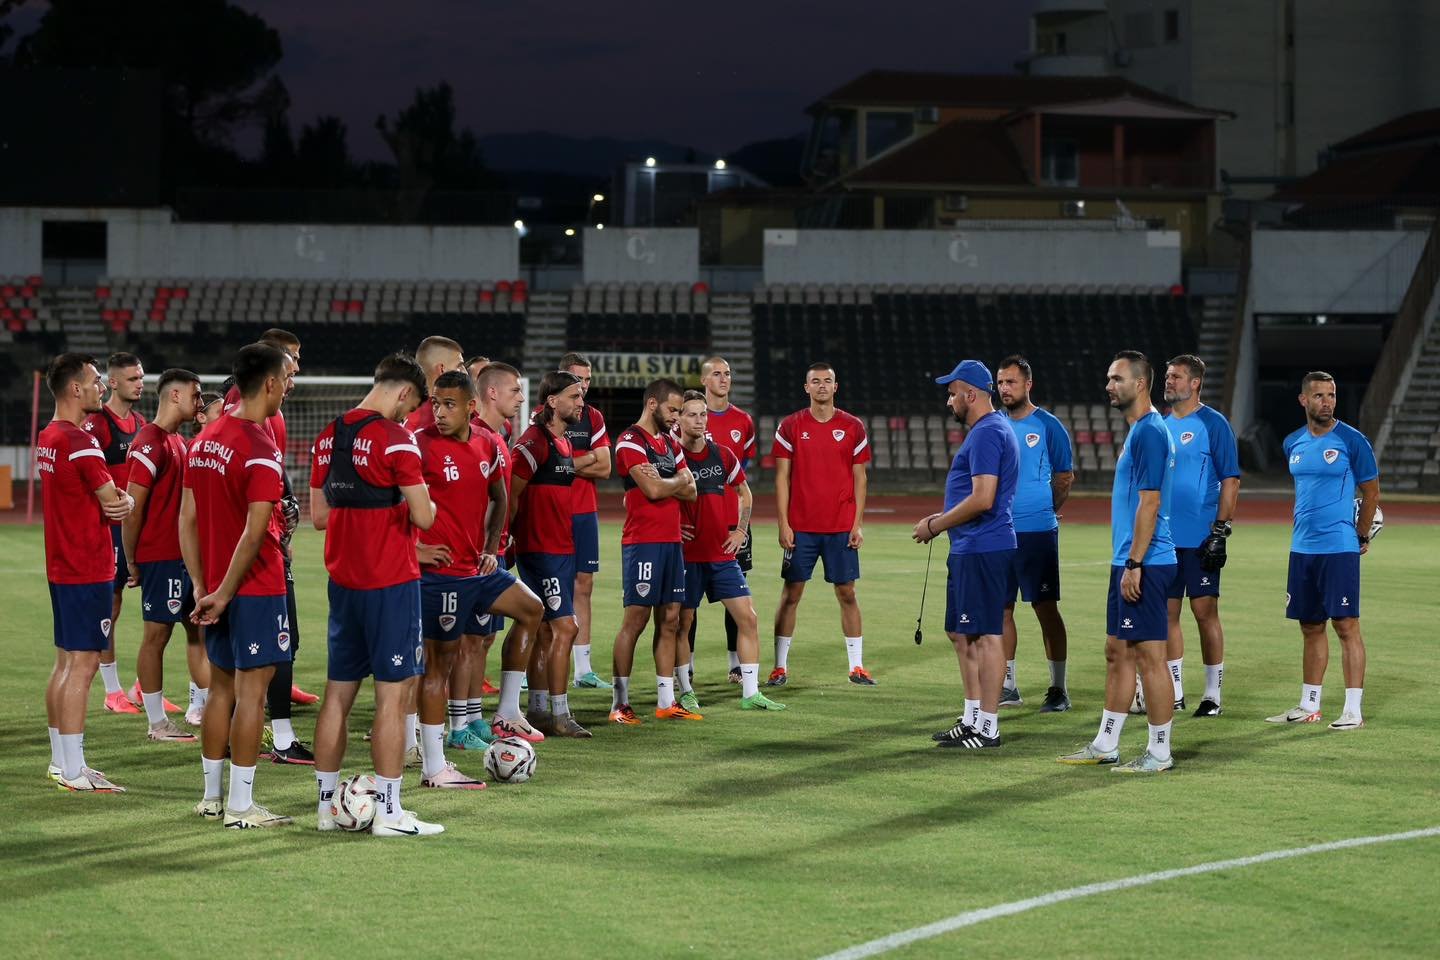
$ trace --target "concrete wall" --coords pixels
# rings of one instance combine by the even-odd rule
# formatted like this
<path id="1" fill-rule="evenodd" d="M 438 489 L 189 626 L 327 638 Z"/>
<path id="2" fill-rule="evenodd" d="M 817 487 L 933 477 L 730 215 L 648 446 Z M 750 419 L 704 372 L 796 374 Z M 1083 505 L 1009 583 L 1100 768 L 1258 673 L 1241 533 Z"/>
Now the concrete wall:
<path id="1" fill-rule="evenodd" d="M 1425 231 L 1306 231 L 1258 230 L 1253 237 L 1250 304 L 1256 314 L 1319 314 L 1334 313 L 1383 314 L 1396 312 L 1407 289 L 1426 239 Z"/>
<path id="2" fill-rule="evenodd" d="M 0 278 L 36 275 L 42 273 L 42 220 L 34 215 L 34 211 L 27 208 L 0 208 Z"/>
<path id="3" fill-rule="evenodd" d="M 693 283 L 699 279 L 699 231 L 693 228 L 631 228 L 613 227 L 605 230 L 586 228 L 583 235 L 583 274 L 585 283 L 627 282 Z"/>
<path id="4" fill-rule="evenodd" d="M 766 230 L 764 280 L 768 283 L 955 284 L 1089 284 L 1172 285 L 1181 282 L 1180 233 L 1173 231 L 1119 230 L 988 230 L 912 231 Z"/>

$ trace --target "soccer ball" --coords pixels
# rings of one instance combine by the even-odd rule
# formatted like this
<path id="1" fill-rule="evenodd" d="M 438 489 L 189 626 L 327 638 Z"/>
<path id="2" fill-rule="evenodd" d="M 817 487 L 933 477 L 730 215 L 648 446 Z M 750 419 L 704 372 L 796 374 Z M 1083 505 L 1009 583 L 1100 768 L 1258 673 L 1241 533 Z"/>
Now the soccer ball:
<path id="1" fill-rule="evenodd" d="M 332 799 L 331 811 L 337 826 L 345 831 L 364 831 L 369 829 L 375 817 L 378 799 L 378 790 L 375 778 L 367 774 L 357 774 L 341 782 Z"/>
<path id="2" fill-rule="evenodd" d="M 508 737 L 497 740 L 487 748 L 485 756 L 485 768 L 496 781 L 502 783 L 521 783 L 529 780 L 535 771 L 537 759 L 534 749 L 527 741 L 516 737 Z"/>
<path id="3" fill-rule="evenodd" d="M 1369 539 L 1373 540 L 1382 530 L 1384 526 L 1384 517 L 1382 508 L 1377 504 L 1368 535 Z M 1354 522 L 1358 523 L 1362 504 L 1362 500 L 1357 498 L 1355 501 L 1355 507 Z"/>

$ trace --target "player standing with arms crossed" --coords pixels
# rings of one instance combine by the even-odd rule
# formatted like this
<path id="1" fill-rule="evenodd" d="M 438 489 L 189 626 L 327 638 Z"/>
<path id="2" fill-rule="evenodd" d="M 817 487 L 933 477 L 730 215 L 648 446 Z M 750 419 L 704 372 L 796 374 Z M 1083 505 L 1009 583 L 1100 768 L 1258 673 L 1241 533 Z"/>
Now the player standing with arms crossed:
<path id="1" fill-rule="evenodd" d="M 56 405 L 54 417 L 37 438 L 37 469 L 42 481 L 46 569 L 51 599 L 56 660 L 45 693 L 51 759 L 48 774 L 62 789 L 77 792 L 125 792 L 85 762 L 83 743 L 89 689 L 113 630 L 114 549 L 109 527 L 129 515 L 134 503 L 116 488 L 99 441 L 80 427 L 88 415 L 100 411 L 103 380 L 93 358 L 76 353 L 64 353 L 53 359 L 45 378 Z"/>
<path id="2" fill-rule="evenodd" d="M 599 527 L 596 482 L 608 478 L 612 470 L 611 443 L 602 414 L 594 405 L 585 404 L 581 407 L 578 420 L 566 428 L 566 437 L 571 445 L 575 472 L 572 488 L 574 498 L 573 533 L 576 555 L 576 570 L 573 594 L 574 609 L 579 632 L 573 647 L 574 687 L 609 690 L 611 685 L 594 673 L 591 657 L 591 617 L 594 576 L 600 569 Z M 572 352 L 561 358 L 558 369 L 576 376 L 582 384 L 582 399 L 589 392 L 592 374 L 591 362 L 583 355 Z"/>

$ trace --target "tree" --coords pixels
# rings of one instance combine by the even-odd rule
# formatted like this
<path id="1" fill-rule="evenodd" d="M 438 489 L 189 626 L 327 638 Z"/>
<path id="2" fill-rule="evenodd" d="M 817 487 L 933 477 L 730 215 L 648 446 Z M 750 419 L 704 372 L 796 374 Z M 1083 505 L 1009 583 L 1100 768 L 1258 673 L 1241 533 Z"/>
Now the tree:
<path id="1" fill-rule="evenodd" d="M 346 125 L 337 117 L 324 114 L 302 129 L 297 154 L 297 172 L 299 185 L 306 187 L 337 188 L 350 185 L 355 178 L 355 173 L 348 150 Z"/>
<path id="2" fill-rule="evenodd" d="M 401 189 L 409 191 L 423 191 L 433 188 L 458 189 L 485 189 L 493 186 L 496 180 L 485 165 L 478 141 L 470 130 L 456 131 L 453 89 L 443 81 L 434 87 L 417 89 L 413 102 L 398 113 L 393 121 L 382 115 L 376 119 L 376 128 L 395 156 Z"/>

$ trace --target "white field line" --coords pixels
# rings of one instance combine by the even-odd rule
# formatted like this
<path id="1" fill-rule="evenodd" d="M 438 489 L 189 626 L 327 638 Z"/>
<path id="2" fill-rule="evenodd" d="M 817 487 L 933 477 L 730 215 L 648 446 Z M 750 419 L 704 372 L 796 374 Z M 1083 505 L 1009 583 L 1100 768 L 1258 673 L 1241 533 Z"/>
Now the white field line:
<path id="1" fill-rule="evenodd" d="M 1440 825 L 1399 833 L 1346 839 L 1303 847 L 1272 851 L 1244 857 L 1199 864 L 1194 866 L 1155 872 L 1055 891 L 1026 899 L 965 912 L 933 923 L 899 932 L 826 955 L 819 960 L 856 960 L 889 952 L 914 943 L 987 921 L 1094 895 L 1150 885 L 1178 878 L 1240 868 L 1297 857 L 1377 844 L 1440 836 Z"/>

